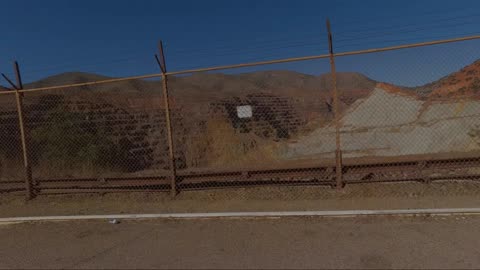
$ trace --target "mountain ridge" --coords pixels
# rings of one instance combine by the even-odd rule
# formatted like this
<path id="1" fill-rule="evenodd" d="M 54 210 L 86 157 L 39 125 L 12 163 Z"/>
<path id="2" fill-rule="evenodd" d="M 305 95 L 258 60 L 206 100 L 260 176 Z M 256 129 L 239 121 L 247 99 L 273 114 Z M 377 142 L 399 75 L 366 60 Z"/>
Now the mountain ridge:
<path id="1" fill-rule="evenodd" d="M 288 70 L 271 70 L 234 74 L 212 73 L 198 73 L 188 76 L 169 76 L 169 86 L 172 97 L 187 99 L 189 103 L 196 100 L 203 102 L 212 99 L 218 99 L 235 96 L 242 96 L 262 92 L 305 100 L 314 99 L 316 103 L 320 100 L 328 101 L 331 97 L 332 87 L 332 82 L 330 73 L 315 75 L 306 74 Z M 472 97 L 480 97 L 480 60 L 477 60 L 459 70 L 430 83 L 415 87 L 404 87 L 385 82 L 376 81 L 358 72 L 337 72 L 337 86 L 340 101 L 344 106 L 348 106 L 360 98 L 364 98 L 377 87 L 382 87 L 386 90 L 408 95 L 417 95 L 421 98 L 440 98 L 461 96 Z M 80 88 L 84 90 L 98 90 L 103 93 L 160 94 L 162 87 L 159 76 L 158 80 L 127 80 L 115 83 L 101 84 Z M 25 88 L 34 88 L 83 83 L 115 78 L 98 74 L 81 72 L 66 72 L 44 78 L 34 82 L 26 84 Z"/>

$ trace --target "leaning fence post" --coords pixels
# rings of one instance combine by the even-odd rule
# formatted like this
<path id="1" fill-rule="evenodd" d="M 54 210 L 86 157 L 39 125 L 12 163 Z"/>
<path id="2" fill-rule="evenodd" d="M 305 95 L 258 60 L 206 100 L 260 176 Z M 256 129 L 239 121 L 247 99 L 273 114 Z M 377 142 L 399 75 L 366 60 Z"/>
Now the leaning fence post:
<path id="1" fill-rule="evenodd" d="M 162 74 L 162 78 L 163 94 L 165 110 L 166 118 L 167 135 L 168 139 L 169 150 L 170 172 L 171 189 L 171 193 L 172 197 L 175 197 L 177 193 L 177 184 L 176 165 L 174 149 L 173 135 L 171 121 L 171 117 L 169 97 L 167 72 L 165 61 L 165 59 L 162 42 L 160 40 L 159 45 L 159 49 L 160 57 L 155 55 L 157 61 L 160 67 Z"/>
<path id="2" fill-rule="evenodd" d="M 335 62 L 334 57 L 332 36 L 330 22 L 327 18 L 327 26 L 329 47 L 330 63 L 331 67 L 332 81 L 333 102 L 334 110 L 335 134 L 336 149 L 335 152 L 336 176 L 336 188 L 342 188 L 343 186 L 342 157 L 340 135 L 340 125 L 339 112 L 338 95 L 336 73 Z"/>
<path id="3" fill-rule="evenodd" d="M 32 199 L 35 195 L 32 183 L 32 172 L 31 167 L 29 161 L 29 156 L 27 138 L 24 118 L 23 111 L 23 94 L 18 91 L 23 89 L 23 85 L 18 64 L 15 60 L 14 65 L 14 69 L 16 77 L 17 87 L 15 87 L 16 104 L 18 115 L 20 134 L 23 155 L 24 167 L 25 180 L 27 196 L 28 200 Z"/>

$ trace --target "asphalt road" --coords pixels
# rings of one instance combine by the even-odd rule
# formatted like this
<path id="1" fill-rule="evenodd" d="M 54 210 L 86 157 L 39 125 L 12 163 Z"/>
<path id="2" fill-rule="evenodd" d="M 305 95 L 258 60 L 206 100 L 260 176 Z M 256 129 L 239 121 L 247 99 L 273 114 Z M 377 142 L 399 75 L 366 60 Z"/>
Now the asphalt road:
<path id="1" fill-rule="evenodd" d="M 438 217 L 372 217 L 350 218 L 285 218 L 251 219 L 149 220 L 124 221 L 119 224 L 111 224 L 107 221 L 46 222 L 39 223 L 0 225 L 0 268 L 213 268 L 440 268 L 480 268 L 480 217 L 470 216 Z"/>

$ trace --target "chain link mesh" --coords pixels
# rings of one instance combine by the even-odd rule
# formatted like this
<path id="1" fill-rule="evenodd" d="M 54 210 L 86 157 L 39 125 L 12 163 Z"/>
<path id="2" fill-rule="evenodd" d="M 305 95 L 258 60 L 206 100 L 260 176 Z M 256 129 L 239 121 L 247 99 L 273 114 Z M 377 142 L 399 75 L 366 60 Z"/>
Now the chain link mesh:
<path id="1" fill-rule="evenodd" d="M 25 93 L 24 106 L 26 125 L 29 132 L 29 144 L 33 178 L 42 190 L 61 191 L 65 189 L 133 189 L 142 187 L 149 189 L 168 189 L 166 178 L 169 169 L 167 138 L 165 128 L 165 113 L 161 91 L 161 82 L 157 81 L 128 80 L 119 82 L 71 87 L 59 89 Z"/>
<path id="2" fill-rule="evenodd" d="M 256 67 L 243 70 L 210 72 L 168 76 L 169 110 L 171 118 L 171 145 L 161 76 L 146 80 L 134 79 L 29 92 L 23 94 L 23 107 L 29 157 L 35 189 L 37 193 L 94 191 L 171 190 L 175 187 L 181 198 L 190 198 L 182 191 L 238 187 L 225 193 L 211 191 L 206 196 L 249 199 L 278 197 L 285 199 L 349 199 L 361 197 L 412 197 L 439 194 L 476 194 L 477 184 L 465 180 L 478 180 L 480 157 L 480 115 L 480 67 L 475 48 L 480 42 L 474 40 L 455 43 L 358 55 L 336 57 L 336 82 L 340 127 L 340 150 L 336 145 L 334 87 L 328 58 L 304 61 L 289 65 L 288 70 L 316 69 L 320 75 L 311 75 L 285 70 L 285 65 L 269 65 L 268 69 Z M 0 138 L 3 142 L 0 148 L 0 174 L 1 190 L 9 190 L 7 183 L 20 190 L 25 187 L 19 124 L 14 94 L 0 96 Z M 342 154 L 342 181 L 347 185 L 340 191 L 327 187 L 337 185 L 335 155 L 338 149 Z M 32 87 L 43 87 L 49 85 L 38 84 Z M 176 168 L 171 166 L 172 157 Z"/>
<path id="3" fill-rule="evenodd" d="M 415 181 L 428 183 L 434 180 L 457 180 L 460 190 L 464 180 L 478 180 L 479 148 L 476 137 L 480 104 L 477 93 L 480 89 L 476 84 L 480 64 L 477 59 L 478 55 L 472 48 L 478 41 L 462 42 L 384 52 L 366 55 L 347 56 L 337 58 L 338 70 L 344 70 L 354 65 L 357 76 L 383 77 L 387 80 L 373 83 L 367 96 L 358 99 L 342 110 L 341 131 L 342 150 L 344 159 L 344 179 L 346 183 L 398 181 Z M 422 193 L 423 188 L 414 183 L 399 185 L 398 193 Z M 339 89 L 342 104 L 346 104 L 342 97 L 356 95 L 356 88 Z M 384 185 L 377 184 L 379 195 L 383 192 Z M 349 78 L 339 78 L 340 84 Z"/>
<path id="4" fill-rule="evenodd" d="M 22 149 L 20 137 L 19 121 L 18 117 L 15 94 L 4 94 L 0 96 L 0 141 L 3 143 L 0 143 L 0 191 L 16 191 L 21 190 L 25 187 L 24 182 L 24 171 Z"/>
<path id="5" fill-rule="evenodd" d="M 205 73 L 169 79 L 169 89 L 177 109 L 173 114 L 173 124 L 180 189 L 196 189 L 235 186 L 252 186 L 278 184 L 308 184 L 312 185 L 330 183 L 332 179 L 332 171 L 328 164 L 332 163 L 331 155 L 311 157 L 307 151 L 290 148 L 290 144 L 317 127 L 329 124 L 333 118 L 333 112 L 326 98 L 325 78 L 288 71 L 276 70 L 276 66 L 271 66 L 272 71 L 250 71 L 237 74 L 213 73 Z M 326 59 L 311 62 L 319 69 L 328 70 L 329 65 Z M 319 143 L 332 144 L 324 141 Z"/>

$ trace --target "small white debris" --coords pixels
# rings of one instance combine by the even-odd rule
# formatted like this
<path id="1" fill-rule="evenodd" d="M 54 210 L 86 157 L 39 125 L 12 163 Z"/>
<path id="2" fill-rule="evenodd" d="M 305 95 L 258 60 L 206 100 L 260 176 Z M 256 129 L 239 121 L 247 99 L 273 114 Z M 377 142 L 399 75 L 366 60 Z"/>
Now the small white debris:
<path id="1" fill-rule="evenodd" d="M 112 219 L 114 220 L 110 220 L 109 223 L 112 224 L 118 224 L 121 222 L 116 219 Z"/>

